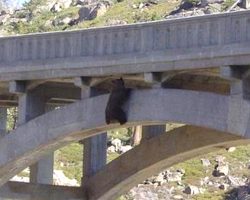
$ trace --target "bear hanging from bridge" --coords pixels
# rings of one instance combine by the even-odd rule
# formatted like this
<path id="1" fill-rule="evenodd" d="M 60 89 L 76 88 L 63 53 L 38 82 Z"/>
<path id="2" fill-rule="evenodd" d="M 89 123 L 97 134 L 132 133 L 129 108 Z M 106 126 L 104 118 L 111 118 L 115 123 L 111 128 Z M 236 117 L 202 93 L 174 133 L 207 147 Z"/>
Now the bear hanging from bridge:
<path id="1" fill-rule="evenodd" d="M 131 90 L 132 89 L 126 88 L 124 82 L 122 78 L 120 78 L 112 81 L 112 87 L 108 102 L 106 108 L 105 112 L 106 118 L 106 123 L 108 124 L 113 123 L 118 121 L 121 125 L 126 123 L 127 122 L 127 118 L 126 114 L 122 108 L 122 107 L 127 100 L 130 94 Z"/>

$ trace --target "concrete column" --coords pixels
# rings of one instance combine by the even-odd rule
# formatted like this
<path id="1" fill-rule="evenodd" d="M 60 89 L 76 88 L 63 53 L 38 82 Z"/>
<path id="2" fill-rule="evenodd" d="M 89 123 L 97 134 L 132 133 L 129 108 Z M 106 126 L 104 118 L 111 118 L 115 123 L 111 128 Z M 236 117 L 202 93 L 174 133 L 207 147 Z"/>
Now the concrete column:
<path id="1" fill-rule="evenodd" d="M 46 99 L 42 93 L 38 91 L 34 91 L 32 92 L 29 91 L 19 96 L 18 108 L 19 110 L 18 125 L 20 125 L 29 121 L 36 117 L 45 113 L 46 105 Z M 53 165 L 54 161 L 53 154 L 52 155 L 46 156 L 41 160 L 37 163 L 31 166 L 30 167 L 30 182 L 33 183 L 49 184 L 53 184 Z"/>
<path id="2" fill-rule="evenodd" d="M 143 126 L 142 129 L 142 143 L 143 141 L 143 140 L 147 140 L 159 135 L 160 135 L 166 132 L 166 125 L 153 125 L 151 126 Z"/>
<path id="3" fill-rule="evenodd" d="M 83 177 L 83 181 L 91 177 L 92 176 L 106 165 L 107 157 L 107 152 L 106 154 L 107 148 L 107 133 L 105 133 L 89 138 L 88 138 L 83 141 L 84 147 L 84 155 L 83 159 L 84 161 L 83 166 L 84 170 L 83 172 L 84 176 Z"/>
<path id="4" fill-rule="evenodd" d="M 242 8 L 249 9 L 250 7 L 250 0 L 242 0 L 240 4 Z"/>
<path id="5" fill-rule="evenodd" d="M 6 135 L 7 129 L 6 131 L 7 125 L 7 108 L 3 107 L 1 108 L 0 109 L 0 138 Z"/>
<path id="6" fill-rule="evenodd" d="M 82 142 L 84 146 L 83 165 L 83 175 L 82 184 L 97 172 L 103 168 L 106 164 L 107 160 L 107 133 L 103 133 L 86 139 L 82 141 Z M 93 88 L 83 88 L 82 91 L 82 99 L 99 95 L 104 93 Z"/>

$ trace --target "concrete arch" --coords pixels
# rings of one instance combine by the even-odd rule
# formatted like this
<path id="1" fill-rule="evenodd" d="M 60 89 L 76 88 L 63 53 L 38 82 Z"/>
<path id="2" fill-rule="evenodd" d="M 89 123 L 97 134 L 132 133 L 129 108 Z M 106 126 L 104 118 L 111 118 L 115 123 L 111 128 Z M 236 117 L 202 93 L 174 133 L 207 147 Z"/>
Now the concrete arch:
<path id="1" fill-rule="evenodd" d="M 0 140 L 0 186 L 16 174 L 26 167 L 39 160 L 42 156 L 63 146 L 70 142 L 79 140 L 106 131 L 110 129 L 119 127 L 120 124 L 106 125 L 105 122 L 104 112 L 108 96 L 105 95 L 83 100 L 43 115 L 21 126 L 11 133 Z M 175 121 L 198 126 L 212 128 L 216 130 L 224 131 L 247 137 L 249 137 L 249 132 L 247 127 L 249 116 L 249 104 L 241 99 L 209 93 L 193 91 L 188 91 L 168 89 L 153 89 L 151 90 L 134 91 L 127 105 L 128 119 L 126 126 L 131 126 L 139 124 L 159 124 L 168 121 Z"/>
<path id="2" fill-rule="evenodd" d="M 104 169 L 88 180 L 85 186 L 87 195 L 89 200 L 115 200 L 130 189 L 143 181 L 147 178 L 173 165 L 203 154 L 233 145 L 249 144 L 250 141 L 238 136 L 210 129 L 191 126 L 185 126 L 173 130 L 165 134 L 147 140 L 119 157 L 104 167 Z"/>

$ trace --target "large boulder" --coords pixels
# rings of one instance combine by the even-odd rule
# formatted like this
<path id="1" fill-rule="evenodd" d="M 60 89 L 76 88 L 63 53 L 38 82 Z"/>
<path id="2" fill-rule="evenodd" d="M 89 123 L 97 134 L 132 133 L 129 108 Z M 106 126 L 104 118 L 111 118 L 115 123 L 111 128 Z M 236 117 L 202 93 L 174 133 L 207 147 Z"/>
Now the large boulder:
<path id="1" fill-rule="evenodd" d="M 78 12 L 79 16 L 79 17 L 78 21 L 80 22 L 86 20 L 92 20 L 96 18 L 97 17 L 104 15 L 108 9 L 112 4 L 110 1 L 102 1 L 96 4 L 93 4 L 81 7 Z"/>

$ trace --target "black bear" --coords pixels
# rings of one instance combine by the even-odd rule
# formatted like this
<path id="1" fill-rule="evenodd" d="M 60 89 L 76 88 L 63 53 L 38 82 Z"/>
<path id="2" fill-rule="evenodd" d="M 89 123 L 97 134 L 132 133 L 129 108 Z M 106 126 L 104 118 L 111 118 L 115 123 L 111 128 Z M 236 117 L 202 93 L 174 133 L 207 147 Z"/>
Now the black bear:
<path id="1" fill-rule="evenodd" d="M 124 82 L 122 78 L 114 80 L 113 79 L 112 84 L 113 84 L 111 92 L 109 98 L 106 108 L 105 112 L 106 118 L 106 123 L 108 124 L 113 123 L 118 121 L 121 125 L 126 123 L 127 121 L 126 113 L 123 111 L 122 107 L 128 98 L 130 93 L 130 89 L 129 88 L 125 88 Z"/>

